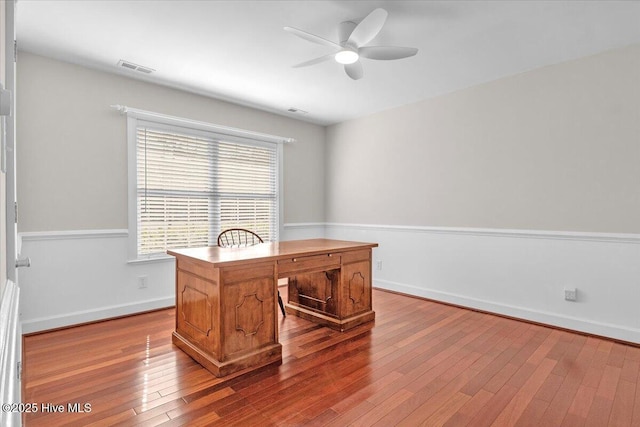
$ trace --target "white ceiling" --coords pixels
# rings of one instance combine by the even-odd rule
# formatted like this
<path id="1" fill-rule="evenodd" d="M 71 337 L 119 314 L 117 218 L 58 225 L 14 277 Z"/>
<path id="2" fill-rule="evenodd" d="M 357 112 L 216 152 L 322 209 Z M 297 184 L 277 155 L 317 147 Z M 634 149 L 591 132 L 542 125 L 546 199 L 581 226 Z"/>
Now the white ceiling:
<path id="1" fill-rule="evenodd" d="M 543 66 L 640 42 L 640 1 L 220 1 L 47 1 L 19 0 L 17 11 L 18 49 L 116 73 L 124 74 L 321 124 L 335 123 L 421 100 Z M 337 63 L 329 61 L 308 68 L 291 68 L 296 64 L 330 52 L 330 48 L 308 42 L 284 31 L 283 26 L 292 26 L 337 42 L 337 25 L 343 21 L 361 19 L 378 6 L 386 9 L 389 15 L 384 28 L 369 45 L 394 45 L 420 48 L 417 56 L 395 61 L 376 61 L 363 59 L 364 77 L 357 81 L 351 80 Z M 149 76 L 116 67 L 120 58 L 158 71 Z M 287 113 L 290 107 L 308 111 L 306 115 Z"/>

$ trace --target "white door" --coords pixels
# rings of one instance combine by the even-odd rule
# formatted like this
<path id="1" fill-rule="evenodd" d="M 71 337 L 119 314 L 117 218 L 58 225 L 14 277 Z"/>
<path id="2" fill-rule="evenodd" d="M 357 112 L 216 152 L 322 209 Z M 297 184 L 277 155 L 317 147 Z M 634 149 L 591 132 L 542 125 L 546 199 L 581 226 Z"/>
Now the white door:
<path id="1" fill-rule="evenodd" d="M 17 267 L 29 267 L 29 259 L 18 259 L 19 249 L 17 232 L 18 226 L 18 209 L 16 193 L 16 134 L 15 130 L 16 124 L 16 103 L 15 99 L 16 63 L 16 43 L 15 24 L 16 4 L 15 0 L 4 1 L 5 11 L 5 32 L 4 36 L 5 50 L 5 70 L 5 99 L 10 99 L 8 115 L 0 116 L 0 120 L 3 120 L 4 146 L 1 169 L 5 172 L 6 218 L 6 277 L 17 285 L 18 281 Z"/>
<path id="2" fill-rule="evenodd" d="M 15 139 L 15 70 L 15 1 L 7 1 L 2 3 L 5 8 L 4 60 L 5 92 L 5 99 L 10 96 L 10 115 L 0 116 L 3 121 L 4 140 L 4 146 L 2 162 L 2 169 L 5 173 L 6 217 L 6 270 L 7 278 L 17 284 L 18 279 L 16 269 L 16 261 L 18 257 L 17 238 L 17 213 L 16 202 Z"/>
<path id="3" fill-rule="evenodd" d="M 15 17 L 16 7 L 15 0 L 0 1 L 0 6 L 3 10 L 0 18 L 2 36 L 0 61 L 2 69 L 0 83 L 4 83 L 4 89 L 0 94 L 0 140 L 0 160 L 4 187 L 0 199 L 0 204 L 4 214 L 6 227 L 0 230 L 0 241 L 6 250 L 1 258 L 3 265 L 1 269 L 0 282 L 0 346 L 1 352 L 0 401 L 4 404 L 20 403 L 21 399 L 20 368 L 21 352 L 21 329 L 19 319 L 19 292 L 17 269 L 17 253 L 16 190 L 15 109 Z M 0 425 L 10 427 L 22 425 L 20 412 L 2 411 L 0 415 Z"/>

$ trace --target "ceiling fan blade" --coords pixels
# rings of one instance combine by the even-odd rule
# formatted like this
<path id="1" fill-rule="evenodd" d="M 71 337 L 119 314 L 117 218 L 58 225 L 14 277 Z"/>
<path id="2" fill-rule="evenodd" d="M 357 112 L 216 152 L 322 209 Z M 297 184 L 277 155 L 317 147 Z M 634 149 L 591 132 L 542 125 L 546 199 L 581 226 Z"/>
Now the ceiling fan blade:
<path id="1" fill-rule="evenodd" d="M 357 80 L 363 77 L 363 69 L 362 65 L 360 61 L 353 62 L 355 63 L 345 65 L 344 68 L 346 73 L 351 79 L 356 80 Z"/>
<path id="2" fill-rule="evenodd" d="M 376 60 L 391 60 L 400 59 L 413 56 L 417 54 L 418 48 L 387 46 L 366 46 L 358 49 L 358 54 L 363 57 Z"/>
<path id="3" fill-rule="evenodd" d="M 331 53 L 326 55 L 325 55 L 294 65 L 293 68 L 299 68 L 317 64 L 334 58 L 335 57 L 335 53 Z"/>
<path id="4" fill-rule="evenodd" d="M 361 21 L 352 32 L 347 41 L 347 44 L 354 45 L 357 47 L 364 45 L 373 39 L 381 30 L 386 20 L 388 13 L 383 9 L 379 8 L 374 10 Z"/>
<path id="5" fill-rule="evenodd" d="M 338 49 L 343 48 L 338 44 L 333 42 L 316 35 L 312 34 L 296 28 L 286 26 L 288 27 L 284 27 L 284 30 L 297 36 L 308 41 L 318 44 L 331 47 Z"/>

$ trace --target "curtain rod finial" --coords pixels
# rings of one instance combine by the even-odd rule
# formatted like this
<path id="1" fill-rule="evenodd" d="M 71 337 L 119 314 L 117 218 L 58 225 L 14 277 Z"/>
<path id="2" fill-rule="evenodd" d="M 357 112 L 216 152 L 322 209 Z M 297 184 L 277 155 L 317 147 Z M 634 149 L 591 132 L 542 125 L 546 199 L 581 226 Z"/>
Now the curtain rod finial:
<path id="1" fill-rule="evenodd" d="M 118 104 L 114 105 L 110 105 L 111 108 L 118 110 L 121 114 L 125 114 L 126 112 L 126 107 Z"/>

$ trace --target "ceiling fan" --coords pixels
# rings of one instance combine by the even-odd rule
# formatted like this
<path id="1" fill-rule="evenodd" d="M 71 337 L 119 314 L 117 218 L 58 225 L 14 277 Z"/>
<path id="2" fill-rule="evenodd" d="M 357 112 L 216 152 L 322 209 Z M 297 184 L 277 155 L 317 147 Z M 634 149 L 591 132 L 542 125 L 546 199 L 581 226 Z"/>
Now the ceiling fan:
<path id="1" fill-rule="evenodd" d="M 389 14 L 383 9 L 379 8 L 374 10 L 357 24 L 351 21 L 341 22 L 339 29 L 339 44 L 313 34 L 291 27 L 284 27 L 284 30 L 310 42 L 334 48 L 335 50 L 329 54 L 294 65 L 294 69 L 317 64 L 333 58 L 339 63 L 344 65 L 345 72 L 350 78 L 357 80 L 363 77 L 363 68 L 359 58 L 365 58 L 377 60 L 394 60 L 414 56 L 418 52 L 418 48 L 388 46 L 366 46 L 381 30 Z"/>

